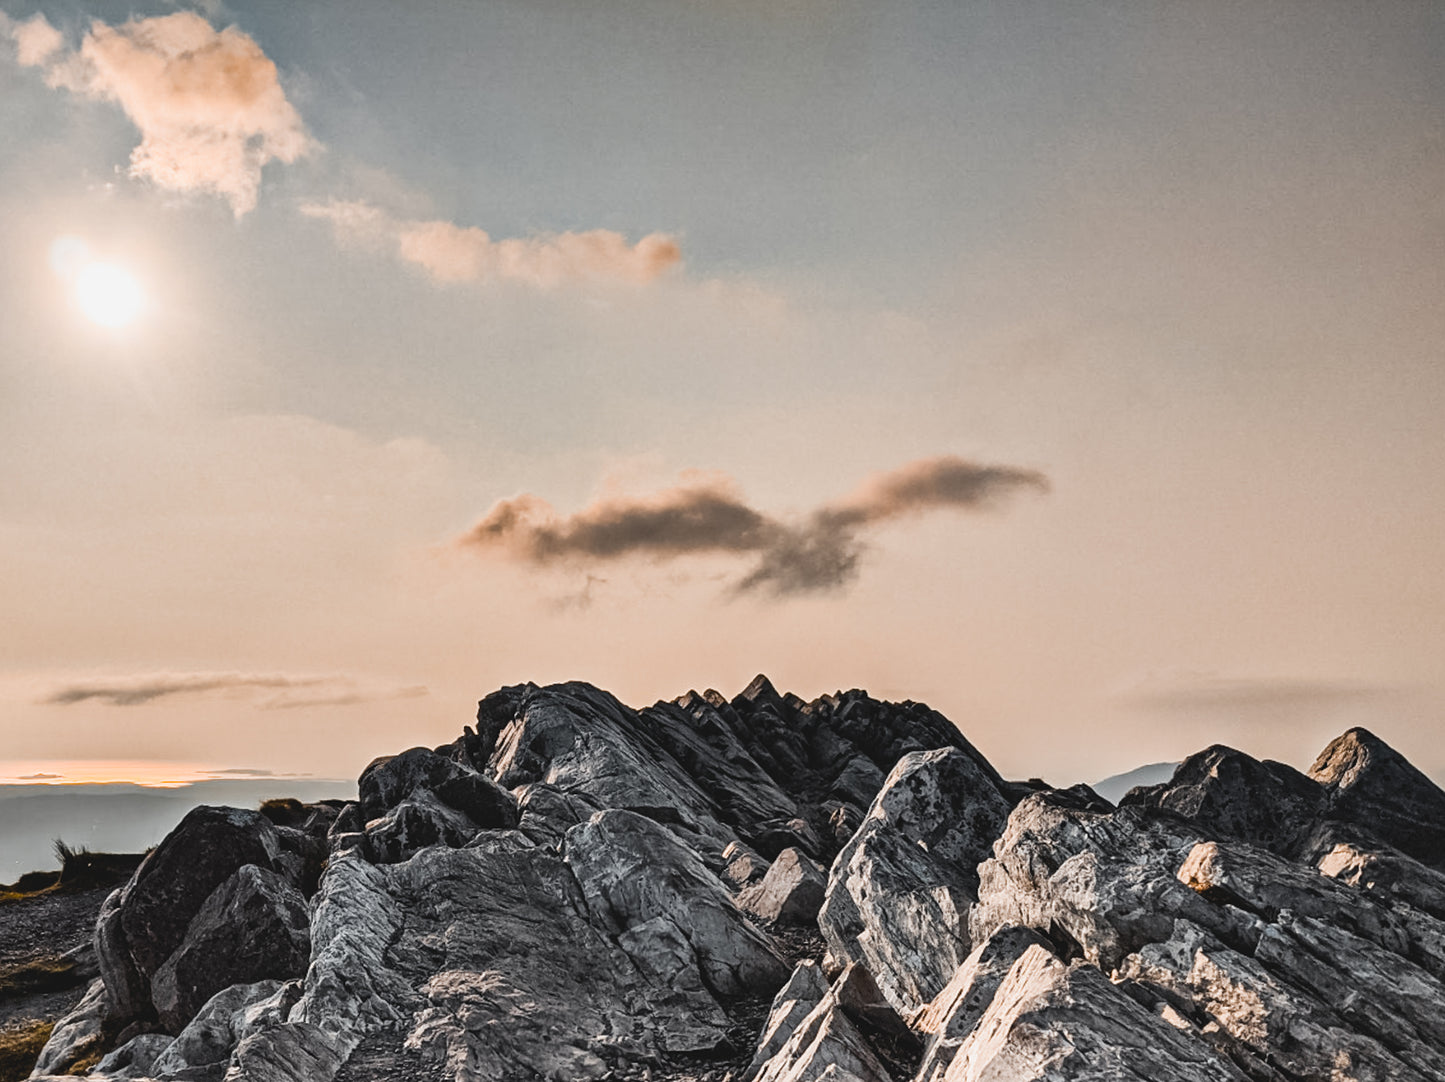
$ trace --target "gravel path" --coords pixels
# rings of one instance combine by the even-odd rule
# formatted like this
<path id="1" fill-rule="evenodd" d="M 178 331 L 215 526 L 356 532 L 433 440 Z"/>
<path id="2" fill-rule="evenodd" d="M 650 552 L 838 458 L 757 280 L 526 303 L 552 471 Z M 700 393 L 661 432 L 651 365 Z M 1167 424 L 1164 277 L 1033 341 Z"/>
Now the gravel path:
<path id="1" fill-rule="evenodd" d="M 101 904 L 113 887 L 103 887 L 88 891 L 72 893 L 49 893 L 0 904 L 0 971 L 44 955 L 58 955 L 90 941 Z"/>

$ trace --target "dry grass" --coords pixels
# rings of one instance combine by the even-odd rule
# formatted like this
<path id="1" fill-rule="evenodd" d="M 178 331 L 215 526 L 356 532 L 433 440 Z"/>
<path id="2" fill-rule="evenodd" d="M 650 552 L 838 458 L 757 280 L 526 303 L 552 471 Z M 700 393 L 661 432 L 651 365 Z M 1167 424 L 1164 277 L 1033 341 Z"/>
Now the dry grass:
<path id="1" fill-rule="evenodd" d="M 86 1074 L 89 1070 L 97 1065 L 103 1057 L 103 1053 L 99 1049 L 84 1056 L 73 1064 L 65 1073 L 72 1076 L 81 1076 Z"/>
<path id="2" fill-rule="evenodd" d="M 53 1022 L 30 1020 L 0 1030 L 0 1082 L 21 1082 L 28 1077 L 41 1050 L 51 1034 Z"/>
<path id="3" fill-rule="evenodd" d="M 76 961 L 55 955 L 30 959 L 18 964 L 0 968 L 0 999 L 65 990 L 79 984 Z"/>
<path id="4" fill-rule="evenodd" d="M 61 871 L 28 873 L 12 884 L 0 884 L 0 904 L 22 901 L 61 891 L 79 891 L 121 884 L 128 880 L 146 854 L 118 854 L 90 851 L 83 847 L 74 850 L 58 838 L 54 843 L 56 858 L 62 865 Z"/>

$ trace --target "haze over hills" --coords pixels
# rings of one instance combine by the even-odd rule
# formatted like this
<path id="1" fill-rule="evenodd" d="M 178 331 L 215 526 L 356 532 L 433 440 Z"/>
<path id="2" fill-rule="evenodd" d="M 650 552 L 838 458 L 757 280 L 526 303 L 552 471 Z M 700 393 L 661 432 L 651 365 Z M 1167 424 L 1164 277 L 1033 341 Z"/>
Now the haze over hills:
<path id="1" fill-rule="evenodd" d="M 59 866 L 52 847 L 57 838 L 74 848 L 85 847 L 93 851 L 140 852 L 159 842 L 192 808 L 205 804 L 255 808 L 265 799 L 290 796 L 306 801 L 355 798 L 356 782 L 324 779 L 279 777 L 266 779 L 219 779 L 169 787 L 142 786 L 133 784 L 20 785 L 0 786 L 0 882 L 12 882 L 27 872 L 48 870 Z"/>

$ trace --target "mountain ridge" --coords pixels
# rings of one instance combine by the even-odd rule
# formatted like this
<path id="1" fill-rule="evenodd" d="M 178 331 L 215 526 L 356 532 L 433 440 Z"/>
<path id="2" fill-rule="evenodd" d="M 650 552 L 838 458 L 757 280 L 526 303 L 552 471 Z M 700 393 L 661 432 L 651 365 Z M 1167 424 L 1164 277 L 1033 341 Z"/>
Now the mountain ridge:
<path id="1" fill-rule="evenodd" d="M 1115 805 L 1084 784 L 1065 789 L 1004 779 L 951 721 L 921 703 L 882 703 L 855 689 L 805 702 L 761 677 L 731 699 L 709 690 L 635 710 L 589 684 L 513 685 L 489 694 L 456 741 L 378 759 L 363 771 L 352 804 L 194 809 L 101 909 L 93 949 L 99 974 L 41 1052 L 35 1079 L 87 1066 L 95 1079 L 357 1082 L 374 1079 L 573 1078 L 730 1082 L 1180 1079 L 1280 1082 L 1309 1078 L 1425 1080 L 1445 1075 L 1445 794 L 1372 733 L 1350 729 L 1306 773 L 1216 745 L 1183 760 L 1166 781 L 1132 789 Z"/>

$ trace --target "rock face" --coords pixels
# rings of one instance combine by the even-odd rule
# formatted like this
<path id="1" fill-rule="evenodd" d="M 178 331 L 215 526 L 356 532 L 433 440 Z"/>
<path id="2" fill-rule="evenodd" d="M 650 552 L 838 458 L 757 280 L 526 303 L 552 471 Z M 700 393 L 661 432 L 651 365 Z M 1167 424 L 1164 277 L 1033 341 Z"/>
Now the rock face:
<path id="1" fill-rule="evenodd" d="M 604 1079 L 691 1082 L 1129 1082 L 1445 1080 L 1445 794 L 1374 735 L 1353 729 L 1330 745 L 1307 774 L 1216 745 L 1184 761 L 1166 784 L 1131 791 L 1117 809 L 1086 788 L 1007 783 L 944 717 L 919 704 L 883 704 L 856 690 L 806 703 L 759 678 L 732 700 L 710 691 L 635 711 L 588 684 L 506 687 L 481 701 L 476 724 L 448 746 L 412 749 L 369 765 L 349 806 L 274 805 L 264 815 L 214 807 L 193 811 L 104 906 L 95 931 L 101 978 L 54 1032 L 34 1078 L 90 1068 L 93 1079 L 219 1082 Z"/>

